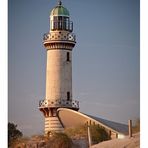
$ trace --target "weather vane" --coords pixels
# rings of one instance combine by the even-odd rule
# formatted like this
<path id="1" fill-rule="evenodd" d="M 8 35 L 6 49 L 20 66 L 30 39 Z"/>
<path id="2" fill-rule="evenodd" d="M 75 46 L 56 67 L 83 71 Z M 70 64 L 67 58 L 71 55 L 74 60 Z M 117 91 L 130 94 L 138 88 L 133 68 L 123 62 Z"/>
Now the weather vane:
<path id="1" fill-rule="evenodd" d="M 61 0 L 58 0 L 58 5 L 62 5 L 62 4 Z"/>

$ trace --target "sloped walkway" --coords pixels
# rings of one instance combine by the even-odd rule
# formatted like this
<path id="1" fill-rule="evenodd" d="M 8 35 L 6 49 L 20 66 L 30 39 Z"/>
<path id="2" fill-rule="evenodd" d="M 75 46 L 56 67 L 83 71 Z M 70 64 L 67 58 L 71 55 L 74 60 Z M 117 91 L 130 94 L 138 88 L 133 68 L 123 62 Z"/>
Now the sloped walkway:
<path id="1" fill-rule="evenodd" d="M 60 120 L 64 127 L 73 127 L 86 124 L 86 123 L 91 124 L 89 123 L 94 124 L 98 124 L 108 130 L 123 137 L 128 134 L 128 126 L 124 124 L 119 123 L 111 121 L 97 117 L 96 117 L 89 115 L 76 111 L 70 109 L 64 108 L 59 108 L 58 111 L 58 115 Z M 119 139 L 119 136 L 118 137 Z"/>

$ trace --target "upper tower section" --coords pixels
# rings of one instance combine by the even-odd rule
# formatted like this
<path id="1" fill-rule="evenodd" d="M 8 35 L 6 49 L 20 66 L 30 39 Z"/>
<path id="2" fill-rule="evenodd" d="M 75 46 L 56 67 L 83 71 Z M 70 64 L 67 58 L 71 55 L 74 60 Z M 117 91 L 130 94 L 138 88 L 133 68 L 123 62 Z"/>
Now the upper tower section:
<path id="1" fill-rule="evenodd" d="M 57 6 L 53 8 L 50 14 L 50 30 L 52 31 L 59 30 L 63 30 L 72 32 L 73 30 L 73 24 L 70 20 L 69 13 L 69 11 L 63 6 L 61 1 L 59 1 Z"/>
<path id="2" fill-rule="evenodd" d="M 50 29 L 48 33 L 44 34 L 43 43 L 46 49 L 48 50 L 59 49 L 72 50 L 75 45 L 76 41 L 76 37 L 75 36 L 73 32 L 72 34 L 73 28 L 73 23 L 74 22 L 70 21 L 70 15 L 68 10 L 63 6 L 61 1 L 59 0 L 57 6 L 56 6 L 51 10 L 50 15 Z"/>

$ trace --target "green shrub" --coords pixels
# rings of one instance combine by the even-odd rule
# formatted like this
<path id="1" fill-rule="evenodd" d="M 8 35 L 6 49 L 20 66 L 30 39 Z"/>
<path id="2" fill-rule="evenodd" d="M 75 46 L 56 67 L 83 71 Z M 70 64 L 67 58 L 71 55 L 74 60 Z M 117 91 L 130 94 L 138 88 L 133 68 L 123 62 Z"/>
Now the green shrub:
<path id="1" fill-rule="evenodd" d="M 110 136 L 109 135 L 104 128 L 100 127 L 97 125 L 90 125 L 90 131 L 92 142 L 93 144 L 108 140 L 110 139 Z"/>
<path id="2" fill-rule="evenodd" d="M 81 137 L 87 138 L 87 126 L 86 125 L 83 125 L 79 126 L 71 128 L 67 128 L 66 127 L 65 132 L 69 137 L 74 138 L 78 138 L 79 139 Z"/>
<path id="3" fill-rule="evenodd" d="M 15 143 L 15 141 L 16 141 L 23 136 L 22 132 L 17 129 L 17 125 L 16 125 L 13 123 L 8 123 L 8 146 L 12 145 L 11 144 Z"/>
<path id="4" fill-rule="evenodd" d="M 100 127 L 98 126 L 100 125 L 90 125 L 90 131 L 92 142 L 92 143 L 96 144 L 94 143 L 98 143 L 102 141 L 109 140 L 110 138 L 109 134 L 108 134 L 104 128 Z M 78 139 L 82 138 L 82 137 L 87 139 L 88 138 L 88 134 L 87 131 L 88 133 L 87 125 L 82 125 L 84 126 L 73 127 L 75 128 L 69 128 L 65 129 L 65 132 L 69 137 Z"/>
<path id="5" fill-rule="evenodd" d="M 72 141 L 66 134 L 62 133 L 52 133 L 54 134 L 50 137 L 48 142 L 47 145 L 48 148 L 71 148 L 72 146 Z"/>
<path id="6" fill-rule="evenodd" d="M 135 133 L 140 132 L 140 119 L 137 119 L 135 124 L 132 128 L 134 134 Z"/>

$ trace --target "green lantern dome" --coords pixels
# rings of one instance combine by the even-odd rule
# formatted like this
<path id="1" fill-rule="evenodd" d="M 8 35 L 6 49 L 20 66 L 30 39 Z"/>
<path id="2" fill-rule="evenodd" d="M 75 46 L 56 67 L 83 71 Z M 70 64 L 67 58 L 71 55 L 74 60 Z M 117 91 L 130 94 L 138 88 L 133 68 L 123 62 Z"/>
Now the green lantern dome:
<path id="1" fill-rule="evenodd" d="M 62 6 L 62 3 L 63 2 L 59 1 L 58 5 L 52 9 L 51 14 L 50 12 L 50 16 L 69 16 L 69 12 L 66 8 Z"/>

